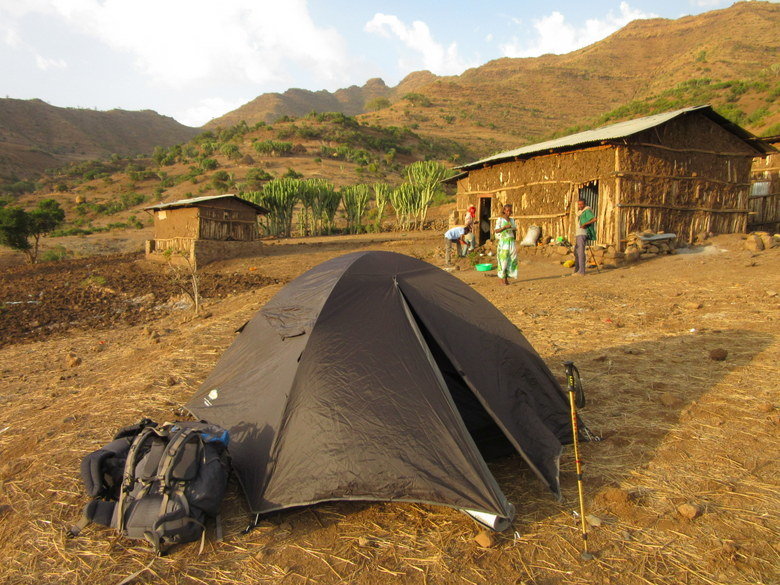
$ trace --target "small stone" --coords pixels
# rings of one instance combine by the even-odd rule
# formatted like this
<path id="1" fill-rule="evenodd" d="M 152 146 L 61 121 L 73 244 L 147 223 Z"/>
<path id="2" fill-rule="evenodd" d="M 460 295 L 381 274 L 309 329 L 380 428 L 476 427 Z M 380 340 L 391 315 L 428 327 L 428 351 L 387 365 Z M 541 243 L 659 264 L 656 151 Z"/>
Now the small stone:
<path id="1" fill-rule="evenodd" d="M 602 525 L 602 520 L 598 517 L 592 514 L 586 514 L 585 519 L 588 524 L 589 525 L 593 527 L 598 527 Z"/>
<path id="2" fill-rule="evenodd" d="M 357 542 L 358 546 L 363 547 L 368 547 L 371 543 L 370 539 L 364 536 L 360 536 L 359 538 L 358 536 Z"/>
<path id="3" fill-rule="evenodd" d="M 661 404 L 667 407 L 676 407 L 682 405 L 683 403 L 682 399 L 671 393 L 667 392 L 660 395 L 659 400 Z"/>
<path id="4" fill-rule="evenodd" d="M 175 386 L 178 382 L 178 380 L 173 376 L 171 375 L 167 377 L 166 382 L 168 386 Z"/>
<path id="5" fill-rule="evenodd" d="M 709 356 L 711 360 L 716 361 L 724 361 L 728 355 L 728 351 L 722 348 L 718 348 L 710 351 Z"/>
<path id="6" fill-rule="evenodd" d="M 72 368 L 77 366 L 81 364 L 82 363 L 82 359 L 73 353 L 69 353 L 67 357 L 67 365 Z"/>
<path id="7" fill-rule="evenodd" d="M 687 302 L 682 305 L 686 308 L 694 310 L 703 308 L 703 304 L 699 302 Z"/>
<path id="8" fill-rule="evenodd" d="M 678 506 L 677 510 L 680 515 L 687 519 L 692 520 L 698 517 L 703 513 L 703 509 L 697 504 L 686 503 Z"/>
<path id="9" fill-rule="evenodd" d="M 768 297 L 773 298 L 777 296 L 779 294 L 775 291 L 771 290 L 767 290 L 766 293 Z"/>
<path id="10" fill-rule="evenodd" d="M 773 412 L 775 408 L 773 404 L 768 402 L 767 402 L 760 404 L 758 407 L 759 412 L 768 413 Z"/>
<path id="11" fill-rule="evenodd" d="M 765 247 L 762 238 L 759 236 L 751 234 L 747 236 L 744 245 L 747 250 L 755 252 L 756 251 L 763 251 Z"/>
<path id="12" fill-rule="evenodd" d="M 478 534 L 474 537 L 474 541 L 482 548 L 490 548 L 495 545 L 495 538 L 492 532 L 484 530 Z"/>

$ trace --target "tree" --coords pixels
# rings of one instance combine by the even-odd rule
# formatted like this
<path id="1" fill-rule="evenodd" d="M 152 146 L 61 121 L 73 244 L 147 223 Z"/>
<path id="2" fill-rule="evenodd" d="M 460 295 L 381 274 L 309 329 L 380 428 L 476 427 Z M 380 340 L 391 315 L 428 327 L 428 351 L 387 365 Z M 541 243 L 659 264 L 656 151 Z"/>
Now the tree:
<path id="1" fill-rule="evenodd" d="M 385 97 L 377 97 L 369 100 L 365 103 L 365 110 L 371 112 L 383 109 L 391 106 L 391 103 L 389 99 Z"/>
<path id="2" fill-rule="evenodd" d="M 34 210 L 27 212 L 17 207 L 8 207 L 0 208 L 0 244 L 25 253 L 32 264 L 37 262 L 40 238 L 58 227 L 63 222 L 65 215 L 59 204 L 54 199 L 47 199 L 40 202 Z"/>

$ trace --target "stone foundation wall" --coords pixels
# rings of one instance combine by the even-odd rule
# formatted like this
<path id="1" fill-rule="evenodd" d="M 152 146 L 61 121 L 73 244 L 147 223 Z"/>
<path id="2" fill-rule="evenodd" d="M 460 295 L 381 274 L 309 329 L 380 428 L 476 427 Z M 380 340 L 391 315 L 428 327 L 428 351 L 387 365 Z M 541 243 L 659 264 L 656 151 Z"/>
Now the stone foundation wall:
<path id="1" fill-rule="evenodd" d="M 185 249 L 177 250 L 181 253 L 171 254 L 170 262 L 176 265 L 186 265 L 188 256 L 191 263 L 199 268 L 212 262 L 234 258 L 260 256 L 263 252 L 263 245 L 261 241 L 227 241 L 205 240 L 191 240 Z M 145 247 L 147 260 L 164 263 L 169 261 L 165 255 L 164 250 L 156 240 L 148 240 Z"/>

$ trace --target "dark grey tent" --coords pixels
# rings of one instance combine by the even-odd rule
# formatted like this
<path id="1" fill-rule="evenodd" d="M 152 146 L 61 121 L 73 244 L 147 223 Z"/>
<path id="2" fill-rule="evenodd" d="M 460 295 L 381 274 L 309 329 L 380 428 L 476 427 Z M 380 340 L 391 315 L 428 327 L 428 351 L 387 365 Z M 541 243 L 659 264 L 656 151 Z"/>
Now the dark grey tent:
<path id="1" fill-rule="evenodd" d="M 186 407 L 198 417 L 227 428 L 231 434 L 230 453 L 252 511 L 258 513 L 331 500 L 386 500 L 427 502 L 510 519 L 513 510 L 484 461 L 497 455 L 518 452 L 553 492 L 559 495 L 558 463 L 563 444 L 572 439 L 567 400 L 555 378 L 521 333 L 488 301 L 457 278 L 425 262 L 392 252 L 359 252 L 338 257 L 313 268 L 286 286 L 248 322 Z"/>

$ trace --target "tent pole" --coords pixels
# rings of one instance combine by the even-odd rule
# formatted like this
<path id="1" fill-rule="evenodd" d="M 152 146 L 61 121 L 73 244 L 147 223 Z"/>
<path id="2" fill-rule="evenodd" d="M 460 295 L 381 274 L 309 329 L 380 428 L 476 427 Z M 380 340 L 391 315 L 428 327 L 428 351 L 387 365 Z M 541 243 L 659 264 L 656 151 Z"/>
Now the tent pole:
<path id="1" fill-rule="evenodd" d="M 583 490 L 583 477 L 579 449 L 579 433 L 577 419 L 576 405 L 577 401 L 575 398 L 576 388 L 574 374 L 576 367 L 570 360 L 564 363 L 568 387 L 571 417 L 575 463 L 576 467 L 580 514 L 581 528 L 584 550 L 580 557 L 584 560 L 590 560 L 595 557 L 590 553 L 588 547 L 588 538 L 585 508 Z"/>

